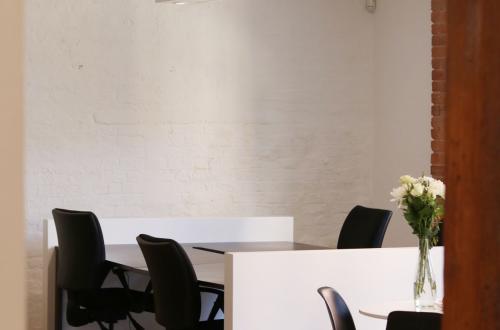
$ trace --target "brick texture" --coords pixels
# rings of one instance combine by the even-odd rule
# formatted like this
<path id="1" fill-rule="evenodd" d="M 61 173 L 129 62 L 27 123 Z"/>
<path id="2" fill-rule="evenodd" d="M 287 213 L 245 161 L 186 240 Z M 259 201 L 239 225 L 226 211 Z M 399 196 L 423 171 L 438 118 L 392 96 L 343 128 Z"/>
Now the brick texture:
<path id="1" fill-rule="evenodd" d="M 49 217 L 52 208 L 59 207 L 94 210 L 99 217 L 214 216 L 258 216 L 291 215 L 295 216 L 295 240 L 334 246 L 345 215 L 354 204 L 369 204 L 373 143 L 373 19 L 354 1 L 317 1 L 313 7 L 306 1 L 271 1 L 263 12 L 262 3 L 249 1 L 214 1 L 213 5 L 171 6 L 148 1 L 117 0 L 103 1 L 75 1 L 55 0 L 46 5 L 36 0 L 27 0 L 26 6 L 26 211 L 29 330 L 42 329 L 42 219 Z"/>
<path id="2" fill-rule="evenodd" d="M 420 111 L 428 106 L 430 72 L 427 68 L 431 41 L 428 31 L 429 7 L 420 1 L 393 1 L 391 6 L 407 19 L 393 20 L 394 10 L 380 10 L 369 16 L 357 1 L 304 0 L 270 1 L 264 11 L 259 1 L 223 1 L 183 7 L 157 4 L 153 1 L 112 0 L 52 1 L 27 0 L 25 13 L 25 75 L 26 133 L 25 194 L 29 330 L 43 329 L 42 276 L 42 219 L 49 217 L 51 208 L 60 207 L 94 210 L 99 217 L 212 216 L 258 216 L 291 215 L 295 216 L 295 239 L 302 242 L 334 246 L 345 215 L 354 204 L 370 204 L 375 190 L 377 206 L 384 207 L 395 178 L 415 167 L 417 175 L 428 162 L 428 140 L 416 144 L 418 150 L 396 143 L 403 136 L 417 136 L 400 122 L 407 123 L 408 117 L 400 108 L 419 110 L 413 130 L 419 134 L 428 129 L 428 119 Z M 442 13 L 433 17 L 434 49 L 435 87 L 432 111 L 437 119 L 444 118 L 445 62 L 446 16 Z M 411 40 L 408 46 L 425 50 L 426 55 L 419 58 L 418 79 L 407 84 L 406 64 L 414 52 L 402 53 L 407 37 L 418 31 L 419 41 Z M 410 244 L 411 234 L 399 214 L 395 214 L 385 239 L 400 245 Z M 443 125 L 435 121 L 433 131 L 436 162 L 442 163 Z M 373 150 L 387 149 L 387 142 L 399 146 L 384 158 Z M 375 51 L 373 31 L 376 17 L 380 50 Z M 395 84 L 397 93 L 414 95 L 422 104 L 413 102 L 413 97 L 393 97 Z M 374 80 L 375 64 L 382 73 L 377 79 L 391 78 L 389 82 Z M 444 167 L 433 164 L 432 173 L 439 176 Z M 374 109 L 375 93 L 381 96 L 380 109 Z M 381 160 L 376 173 L 373 167 L 375 157 Z M 394 51 L 390 52 L 384 47 L 386 41 L 392 44 Z M 403 162 L 388 161 L 396 153 Z M 384 136 L 376 129 L 376 124 L 384 128 Z M 442 1 L 433 8 L 441 11 Z M 420 25 L 414 30 L 416 16 Z"/>
<path id="3" fill-rule="evenodd" d="M 432 140 L 431 145 L 432 150 L 431 161 L 431 175 L 440 179 L 444 179 L 445 147 L 445 131 L 444 127 L 446 111 L 446 76 L 447 30 L 446 25 L 447 15 L 446 0 L 431 0 L 431 5 L 432 11 L 431 15 L 432 27 L 432 105 L 431 110 L 432 114 L 431 135 Z"/>

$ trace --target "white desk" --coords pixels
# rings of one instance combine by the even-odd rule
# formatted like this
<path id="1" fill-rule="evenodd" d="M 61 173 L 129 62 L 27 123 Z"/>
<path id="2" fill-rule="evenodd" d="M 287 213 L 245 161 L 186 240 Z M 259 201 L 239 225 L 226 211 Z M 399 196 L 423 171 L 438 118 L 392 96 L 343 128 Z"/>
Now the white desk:
<path id="1" fill-rule="evenodd" d="M 411 300 L 418 248 L 361 249 L 347 250 L 318 250 L 314 249 L 298 250 L 266 251 L 250 252 L 237 252 L 234 247 L 213 245 L 205 247 L 225 254 L 190 251 L 193 264 L 197 265 L 200 278 L 218 266 L 207 266 L 221 264 L 217 260 L 223 260 L 225 301 L 224 318 L 225 330 L 269 330 L 282 329 L 295 330 L 332 328 L 323 302 L 316 290 L 322 286 L 331 286 L 341 293 L 352 312 L 369 305 L 384 301 Z M 106 245 L 136 245 L 136 235 L 143 233 L 159 237 L 170 237 L 181 243 L 190 242 L 198 246 L 218 242 L 240 242 L 247 246 L 255 241 L 265 245 L 270 241 L 293 242 L 293 218 L 237 219 L 100 219 Z M 47 329 L 59 329 L 53 324 L 61 320 L 54 311 L 55 301 L 55 258 L 54 249 L 57 245 L 57 238 L 53 222 L 48 220 L 45 224 L 45 285 L 47 313 Z M 383 320 L 352 313 L 358 330 L 384 330 L 386 325 Z M 440 246 L 431 250 L 438 287 L 438 296 L 442 296 L 444 251 Z M 145 268 L 142 254 L 136 249 L 136 261 L 130 261 L 132 266 Z M 145 328 L 149 329 L 159 329 L 150 314 L 151 322 Z M 131 283 L 141 287 L 144 282 Z M 112 258 L 109 248 L 107 258 Z M 86 329 L 98 329 L 95 325 Z M 141 281 L 148 279 L 142 276 Z"/>
<path id="2" fill-rule="evenodd" d="M 386 325 L 384 320 L 365 316 L 357 312 L 365 306 L 375 305 L 380 302 L 405 300 L 412 301 L 416 261 L 418 257 L 418 247 L 400 248 L 283 251 L 227 253 L 226 266 L 230 271 L 226 272 L 225 301 L 230 309 L 225 308 L 225 330 L 267 330 L 282 329 L 293 330 L 316 329 L 331 329 L 331 323 L 324 303 L 317 291 L 318 287 L 327 286 L 335 288 L 343 297 L 350 309 L 357 329 L 362 330 L 384 330 Z M 434 269 L 436 276 L 438 297 L 442 297 L 444 252 L 442 247 L 434 247 L 431 251 Z M 260 320 L 265 320 L 264 326 Z"/>
<path id="3" fill-rule="evenodd" d="M 420 309 L 416 309 L 413 301 L 407 300 L 403 300 L 401 301 L 393 301 L 383 302 L 366 306 L 362 306 L 359 310 L 360 314 L 370 317 L 381 319 L 387 319 L 388 315 L 393 311 L 409 311 L 443 313 L 441 304 L 438 304 L 434 307 Z"/>
<path id="4" fill-rule="evenodd" d="M 199 244 L 219 242 L 252 242 L 293 241 L 293 217 L 236 217 L 233 218 L 99 218 L 107 250 L 107 259 L 128 265 L 138 271 L 147 274 L 146 266 L 141 251 L 136 248 L 123 248 L 127 245 L 137 245 L 136 238 L 138 234 L 148 234 L 153 236 L 171 238 L 182 244 L 188 242 Z M 63 300 L 60 292 L 56 286 L 56 258 L 57 236 L 54 222 L 50 219 L 44 221 L 44 247 L 43 251 L 44 267 L 44 300 L 46 321 L 44 329 L 50 330 L 69 329 L 58 312 L 62 309 Z M 230 268 L 225 261 L 227 254 L 219 254 L 190 249 L 189 255 L 198 277 L 202 281 L 216 283 L 227 288 L 232 286 L 228 283 Z M 152 325 L 148 325 L 146 329 L 157 329 L 152 319 Z M 113 251 L 112 245 L 123 245 L 120 249 Z M 85 329 L 98 329 L 95 324 Z M 231 314 L 228 309 L 225 314 Z M 140 276 L 134 276 L 135 280 Z"/>

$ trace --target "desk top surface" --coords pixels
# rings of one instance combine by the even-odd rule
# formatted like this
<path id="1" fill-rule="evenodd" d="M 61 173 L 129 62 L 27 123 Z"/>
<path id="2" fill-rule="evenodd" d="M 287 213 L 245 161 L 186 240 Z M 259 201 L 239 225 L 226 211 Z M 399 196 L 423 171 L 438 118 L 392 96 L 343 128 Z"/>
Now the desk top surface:
<path id="1" fill-rule="evenodd" d="M 224 285 L 224 257 L 221 255 L 193 249 L 191 244 L 182 244 L 192 263 L 198 278 L 198 280 L 215 284 Z M 106 245 L 106 259 L 111 262 L 117 264 L 121 267 L 128 270 L 146 275 L 148 274 L 147 266 L 139 246 L 136 244 L 122 244 L 118 245 Z"/>
<path id="2" fill-rule="evenodd" d="M 224 263 L 224 258 L 222 254 L 228 252 L 247 252 L 270 251 L 286 251 L 309 250 L 314 250 L 329 249 L 324 247 L 292 242 L 222 242 L 218 243 L 191 243 L 181 244 L 188 255 L 193 265 L 200 264 Z M 146 264 L 141 251 L 137 244 L 118 244 L 116 245 L 106 245 L 106 252 L 107 260 L 134 268 L 146 268 Z"/>
<path id="3" fill-rule="evenodd" d="M 327 249 L 323 247 L 292 242 L 221 242 L 219 243 L 201 243 L 181 244 L 190 258 L 198 278 L 201 281 L 224 285 L 224 252 L 246 252 L 269 251 L 287 251 Z M 126 269 L 147 275 L 148 273 L 147 267 L 141 251 L 137 244 L 119 244 L 117 245 L 106 245 L 106 259 Z"/>
<path id="4" fill-rule="evenodd" d="M 287 251 L 310 250 L 317 250 L 330 249 L 325 247 L 293 242 L 281 241 L 272 242 L 228 242 L 206 243 L 201 243 L 191 244 L 194 249 L 196 249 L 219 254 L 223 254 L 229 252 L 253 252 L 276 251 Z"/>
<path id="5" fill-rule="evenodd" d="M 106 245 L 106 259 L 112 262 L 128 266 L 134 268 L 146 268 L 146 264 L 140 248 L 137 244 L 120 244 L 116 245 Z M 205 264 L 224 263 L 224 257 L 216 254 L 194 249 L 192 244 L 181 244 L 189 257 L 193 265 L 200 264 Z"/>

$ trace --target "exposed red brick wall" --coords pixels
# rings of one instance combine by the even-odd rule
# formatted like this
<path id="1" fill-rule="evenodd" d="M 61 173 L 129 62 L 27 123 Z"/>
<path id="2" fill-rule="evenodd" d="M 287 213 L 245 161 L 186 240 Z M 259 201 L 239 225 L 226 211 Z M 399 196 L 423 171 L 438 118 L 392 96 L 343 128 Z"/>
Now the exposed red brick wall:
<path id="1" fill-rule="evenodd" d="M 445 104 L 446 96 L 446 69 L 447 35 L 447 24 L 446 26 L 447 15 L 446 0 L 431 0 L 432 11 L 431 15 L 432 27 L 432 110 L 431 133 L 432 142 L 431 143 L 432 152 L 431 159 L 431 172 L 432 176 L 440 179 L 444 179 L 445 154 L 445 132 L 444 127 L 446 112 Z"/>

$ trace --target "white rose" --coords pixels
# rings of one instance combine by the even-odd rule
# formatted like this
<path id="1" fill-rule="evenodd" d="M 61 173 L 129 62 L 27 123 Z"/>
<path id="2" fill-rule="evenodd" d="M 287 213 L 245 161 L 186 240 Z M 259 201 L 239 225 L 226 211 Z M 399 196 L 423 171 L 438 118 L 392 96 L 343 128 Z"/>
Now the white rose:
<path id="1" fill-rule="evenodd" d="M 398 201 L 399 201 L 405 196 L 407 192 L 405 187 L 403 186 L 399 186 L 401 187 L 394 188 L 390 193 L 393 198 L 392 200 L 391 198 L 391 202 Z"/>
<path id="2" fill-rule="evenodd" d="M 400 177 L 400 183 L 404 185 L 405 184 L 411 184 L 415 183 L 416 179 L 412 177 L 409 175 L 404 175 Z"/>
<path id="3" fill-rule="evenodd" d="M 434 181 L 435 179 L 429 176 L 422 176 L 423 179 L 428 182 Z"/>
<path id="4" fill-rule="evenodd" d="M 411 195 L 415 197 L 421 196 L 423 194 L 424 190 L 424 186 L 420 183 L 415 183 L 413 186 L 412 190 L 410 192 Z"/>
<path id="5" fill-rule="evenodd" d="M 439 180 L 432 180 L 429 184 L 428 190 L 434 197 L 437 196 L 441 196 L 443 199 L 445 196 L 445 186 L 443 182 Z"/>

